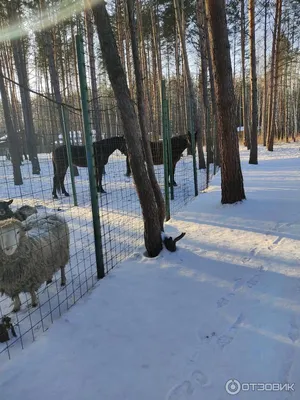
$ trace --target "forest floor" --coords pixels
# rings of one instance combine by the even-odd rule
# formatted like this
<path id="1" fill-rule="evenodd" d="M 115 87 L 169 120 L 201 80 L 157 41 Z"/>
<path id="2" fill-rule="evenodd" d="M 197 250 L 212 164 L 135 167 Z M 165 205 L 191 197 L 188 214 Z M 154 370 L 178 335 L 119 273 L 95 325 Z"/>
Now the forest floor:
<path id="1" fill-rule="evenodd" d="M 220 202 L 220 175 L 215 176 L 209 190 L 190 203 L 167 224 L 167 233 L 174 236 L 184 231 L 186 235 L 179 243 L 177 253 L 170 253 L 165 250 L 155 259 L 146 259 L 141 248 L 96 284 L 95 289 L 81 300 L 58 320 L 30 346 L 0 366 L 0 392 L 3 399 L 26 400 L 54 400 L 95 400 L 222 400 L 227 398 L 281 400 L 300 399 L 300 160 L 299 143 L 278 145 L 272 154 L 259 146 L 259 166 L 248 165 L 248 151 L 240 150 L 247 200 L 239 204 L 222 206 Z"/>

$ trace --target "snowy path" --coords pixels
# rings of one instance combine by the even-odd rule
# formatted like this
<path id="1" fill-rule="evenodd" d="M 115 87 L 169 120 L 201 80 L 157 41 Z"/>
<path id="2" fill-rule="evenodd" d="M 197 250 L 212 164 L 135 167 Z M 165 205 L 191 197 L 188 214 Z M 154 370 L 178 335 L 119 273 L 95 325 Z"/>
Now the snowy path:
<path id="1" fill-rule="evenodd" d="M 70 400 L 92 399 L 118 400 L 222 400 L 227 398 L 285 400 L 300 398 L 300 246 L 300 163 L 298 146 L 291 144 L 278 147 L 271 154 L 260 148 L 260 165 L 251 167 L 247 163 L 248 153 L 242 150 L 243 170 L 247 199 L 244 203 L 231 206 L 220 206 L 220 177 L 216 176 L 208 193 L 201 195 L 168 224 L 168 231 L 172 236 L 185 230 L 186 236 L 180 243 L 178 252 L 173 254 L 164 252 L 156 259 L 145 259 L 138 251 L 96 285 L 96 289 L 77 304 L 33 344 L 9 361 L 0 366 L 0 391 L 2 399 L 27 400 L 53 399 Z M 295 391 L 269 391 L 247 390 L 233 396 L 226 393 L 225 384 L 229 379 L 237 379 L 247 389 L 250 383 L 294 384 Z"/>

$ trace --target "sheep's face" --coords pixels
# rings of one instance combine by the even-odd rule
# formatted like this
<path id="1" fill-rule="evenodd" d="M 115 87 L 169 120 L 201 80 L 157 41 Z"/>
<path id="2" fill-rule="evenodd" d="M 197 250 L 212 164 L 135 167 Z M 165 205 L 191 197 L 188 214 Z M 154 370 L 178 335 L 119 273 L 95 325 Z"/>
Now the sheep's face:
<path id="1" fill-rule="evenodd" d="M 0 232 L 0 245 L 2 252 L 8 256 L 9 256 L 13 255 L 18 247 L 20 239 L 21 232 L 21 228 L 16 224 L 14 225 L 9 225 L 1 227 Z"/>

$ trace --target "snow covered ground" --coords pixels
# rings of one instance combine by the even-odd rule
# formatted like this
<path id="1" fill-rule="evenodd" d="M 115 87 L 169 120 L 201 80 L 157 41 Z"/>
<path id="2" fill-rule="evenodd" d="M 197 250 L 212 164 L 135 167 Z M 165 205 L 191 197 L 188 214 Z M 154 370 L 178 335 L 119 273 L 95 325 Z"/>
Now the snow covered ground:
<path id="1" fill-rule="evenodd" d="M 186 236 L 180 241 L 177 253 L 162 252 L 155 260 L 143 257 L 143 248 L 133 254 L 103 280 L 98 282 L 92 292 L 66 313 L 31 345 L 8 361 L 0 363 L 0 392 L 3 399 L 26 400 L 49 399 L 74 400 L 88 399 L 131 400 L 177 400 L 198 399 L 221 400 L 229 398 L 282 400 L 299 399 L 300 393 L 300 271 L 299 267 L 300 257 L 300 171 L 299 144 L 282 144 L 272 154 L 259 147 L 259 166 L 248 166 L 248 151 L 241 151 L 247 200 L 241 204 L 222 206 L 220 202 L 220 177 L 216 176 L 210 189 L 183 209 L 167 225 L 167 232 L 174 236 L 185 230 Z M 228 394 L 225 389 L 226 382 L 235 379 L 236 387 L 242 385 L 241 391 L 235 396 Z M 235 391 L 231 381 L 227 390 Z"/>
<path id="2" fill-rule="evenodd" d="M 3 157 L 0 157 L 0 199 L 14 198 L 13 207 L 18 207 L 27 204 L 40 206 L 39 211 L 44 210 L 49 213 L 59 210 L 64 216 L 68 222 L 70 233 L 70 261 L 66 267 L 67 286 L 60 288 L 60 273 L 56 273 L 56 278 L 50 286 L 42 285 L 38 293 L 39 299 L 39 308 L 30 308 L 30 295 L 21 293 L 22 308 L 17 314 L 11 313 L 12 307 L 11 299 L 4 296 L 0 297 L 0 318 L 4 315 L 9 315 L 16 328 L 18 336 L 5 343 L 0 343 L 0 364 L 16 354 L 49 328 L 53 321 L 57 319 L 89 291 L 97 281 L 91 206 L 87 168 L 79 168 L 79 175 L 75 180 L 78 202 L 78 206 L 74 207 L 69 171 L 66 177 L 66 187 L 72 197 L 67 198 L 63 196 L 57 201 L 52 200 L 52 190 L 53 168 L 50 154 L 40 154 L 41 175 L 36 176 L 31 174 L 31 166 L 29 162 L 25 162 L 21 168 L 23 177 L 23 186 L 14 186 L 12 164 Z M 99 196 L 99 209 L 103 250 L 105 270 L 109 271 L 133 252 L 143 243 L 143 225 L 140 206 L 132 178 L 124 178 L 126 169 L 125 158 L 120 152 L 116 151 L 110 158 L 103 179 L 103 183 L 107 193 Z M 194 197 L 194 191 L 192 158 L 185 153 L 183 158 L 178 162 L 175 175 L 178 185 L 174 190 L 175 198 L 171 202 L 171 216 Z M 206 188 L 206 176 L 204 170 L 198 176 L 199 190 Z M 164 183 L 163 166 L 155 166 L 158 179 L 162 187 Z"/>

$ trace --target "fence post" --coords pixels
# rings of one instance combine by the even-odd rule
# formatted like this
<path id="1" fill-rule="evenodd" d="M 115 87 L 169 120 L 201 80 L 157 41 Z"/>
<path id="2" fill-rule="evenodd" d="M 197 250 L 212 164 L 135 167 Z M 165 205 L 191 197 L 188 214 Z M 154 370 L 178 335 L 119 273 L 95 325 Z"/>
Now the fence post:
<path id="1" fill-rule="evenodd" d="M 66 119 L 65 110 L 63 105 L 62 104 L 60 108 L 63 125 L 63 135 L 65 146 L 66 144 L 67 156 L 71 180 L 72 190 L 73 196 L 74 206 L 78 206 L 76 189 L 74 175 L 74 170 L 72 161 L 72 157 L 70 139 L 69 133 L 67 128 L 66 127 Z"/>
<path id="2" fill-rule="evenodd" d="M 210 120 L 210 110 L 208 106 L 206 109 L 206 123 L 207 121 L 206 130 L 206 186 L 208 189 L 210 177 L 210 162 L 209 155 L 210 157 L 211 148 L 210 147 L 212 143 L 211 139 Z"/>
<path id="3" fill-rule="evenodd" d="M 194 118 L 195 118 L 194 114 L 193 103 L 191 97 L 189 99 L 189 108 L 191 117 L 190 122 L 191 120 L 191 130 L 192 130 L 191 134 L 191 138 L 192 144 L 191 143 L 192 148 L 193 164 L 194 186 L 195 197 L 196 196 L 198 196 L 198 181 L 197 172 L 196 153 L 196 146 L 195 137 Z"/>
<path id="4" fill-rule="evenodd" d="M 87 84 L 84 60 L 84 52 L 82 36 L 77 34 L 76 37 L 76 47 L 78 67 L 80 86 L 81 103 L 82 109 L 83 126 L 85 141 L 86 154 L 89 177 L 93 221 L 93 225 L 95 245 L 96 262 L 97 270 L 97 278 L 101 280 L 105 275 L 102 244 L 100 220 L 99 214 L 98 197 L 96 186 L 95 172 L 94 155 L 92 138 L 89 115 L 88 107 Z"/>
<path id="5" fill-rule="evenodd" d="M 170 210 L 169 187 L 169 169 L 168 146 L 168 114 L 167 116 L 168 111 L 166 95 L 165 80 L 161 80 L 161 93 L 162 105 L 163 139 L 163 150 L 164 172 L 164 181 L 165 193 L 166 215 L 166 221 L 170 220 Z"/>
<path id="6" fill-rule="evenodd" d="M 173 178 L 172 180 L 173 174 L 173 153 L 172 149 L 171 132 L 170 127 L 169 108 L 169 102 L 167 98 L 166 100 L 166 104 L 167 112 L 166 110 L 167 120 L 167 139 L 168 159 L 168 164 L 170 179 L 170 194 L 171 200 L 174 200 L 174 191 Z"/>
<path id="7" fill-rule="evenodd" d="M 214 152 L 214 175 L 216 175 L 217 169 L 216 162 L 217 154 L 217 150 L 218 142 L 216 128 L 216 121 L 214 117 L 212 125 L 213 129 L 213 134 Z"/>

